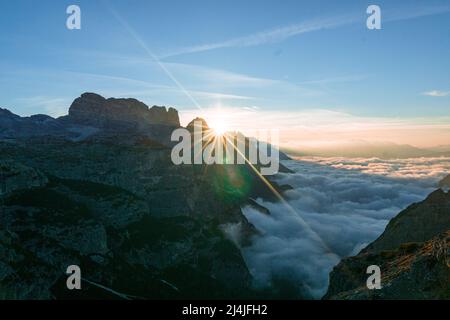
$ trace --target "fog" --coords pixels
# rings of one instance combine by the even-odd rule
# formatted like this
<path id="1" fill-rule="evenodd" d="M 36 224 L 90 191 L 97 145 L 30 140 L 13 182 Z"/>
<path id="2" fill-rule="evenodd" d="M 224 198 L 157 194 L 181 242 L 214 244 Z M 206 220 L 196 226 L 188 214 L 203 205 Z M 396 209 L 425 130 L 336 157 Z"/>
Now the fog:
<path id="1" fill-rule="evenodd" d="M 282 163 L 296 172 L 292 174 L 279 174 L 276 179 L 277 183 L 290 185 L 295 189 L 287 191 L 284 195 L 286 202 L 271 203 L 257 198 L 258 203 L 268 208 L 271 213 L 269 217 L 250 207 L 244 207 L 243 212 L 250 222 L 262 233 L 255 237 L 252 245 L 242 249 L 245 260 L 255 280 L 254 285 L 259 288 L 276 290 L 279 283 L 287 284 L 291 293 L 295 292 L 298 297 L 319 298 L 326 293 L 329 273 L 342 257 L 354 255 L 380 235 L 391 218 L 411 204 L 422 200 L 431 192 L 437 188 L 437 182 L 448 173 L 450 168 L 450 158 L 428 158 L 397 160 L 326 158 L 312 158 L 301 161 L 291 160 Z"/>

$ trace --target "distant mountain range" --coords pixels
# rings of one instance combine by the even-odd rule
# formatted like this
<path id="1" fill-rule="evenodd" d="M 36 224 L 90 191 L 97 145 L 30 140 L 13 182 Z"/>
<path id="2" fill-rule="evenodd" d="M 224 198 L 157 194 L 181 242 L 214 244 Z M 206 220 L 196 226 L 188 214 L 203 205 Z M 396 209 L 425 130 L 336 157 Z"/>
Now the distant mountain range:
<path id="1" fill-rule="evenodd" d="M 283 151 L 292 156 L 309 156 L 332 157 L 348 157 L 352 158 L 357 157 L 362 157 L 366 158 L 375 157 L 383 159 L 427 157 L 431 157 L 450 156 L 450 145 L 444 145 L 427 148 L 419 148 L 406 144 L 398 144 L 387 142 L 371 142 L 357 140 L 359 141 L 351 141 L 347 143 L 339 144 L 331 146 L 311 147 L 300 147 L 296 149 L 282 148 Z"/>

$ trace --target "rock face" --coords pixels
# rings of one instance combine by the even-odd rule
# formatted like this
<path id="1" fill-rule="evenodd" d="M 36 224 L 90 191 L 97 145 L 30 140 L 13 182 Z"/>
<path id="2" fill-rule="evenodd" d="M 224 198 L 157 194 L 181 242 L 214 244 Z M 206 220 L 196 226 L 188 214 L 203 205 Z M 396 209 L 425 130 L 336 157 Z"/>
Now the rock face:
<path id="1" fill-rule="evenodd" d="M 5 109 L 0 109 L 0 271 L 0 299 L 129 298 L 198 298 L 253 297 L 255 293 L 251 286 L 252 278 L 242 257 L 239 246 L 245 244 L 256 231 L 241 212 L 240 204 L 249 195 L 245 192 L 235 194 L 236 189 L 225 189 L 218 176 L 226 175 L 222 169 L 211 167 L 207 176 L 203 167 L 173 165 L 167 145 L 172 130 L 180 125 L 176 109 L 155 106 L 151 108 L 134 99 L 106 99 L 96 94 L 86 93 L 74 101 L 67 116 L 56 119 L 41 115 L 24 118 L 13 114 Z M 75 292 L 66 289 L 66 268 L 74 264 L 80 266 L 83 276 L 83 290 Z M 225 234 L 223 225 L 240 225 L 242 243 L 235 243 Z"/>
<path id="2" fill-rule="evenodd" d="M 228 239 L 221 226 L 235 223 L 243 226 L 243 237 L 248 239 L 254 231 L 243 215 L 237 203 L 223 203 L 209 182 L 202 178 L 202 170 L 197 174 L 190 168 L 175 167 L 163 160 L 169 155 L 166 150 L 143 147 L 123 148 L 99 145 L 59 144 L 53 145 L 47 141 L 45 146 L 1 145 L 8 157 L 17 159 L 2 162 L 2 183 L 8 187 L 0 196 L 0 298 L 13 299 L 103 298 L 107 292 L 91 284 L 93 283 L 139 298 L 201 298 L 252 297 L 251 277 L 237 245 Z M 65 285 L 67 265 L 80 265 L 85 281 L 81 292 L 69 292 Z M 58 166 L 65 159 L 71 159 L 64 167 Z M 33 178 L 28 182 L 24 176 Z M 19 161 L 28 163 L 23 166 Z"/>
<path id="3" fill-rule="evenodd" d="M 40 171 L 24 166 L 9 160 L 0 160 L 0 197 L 7 195 L 17 190 L 32 188 L 41 187 L 47 184 L 48 180 Z"/>
<path id="4" fill-rule="evenodd" d="M 96 93 L 84 93 L 71 104 L 68 115 L 55 119 L 45 115 L 36 115 L 29 117 L 20 117 L 5 109 L 0 109 L 0 138 L 21 139 L 40 136 L 59 137 L 66 140 L 75 141 L 80 141 L 88 139 L 99 140 L 112 140 L 125 142 L 145 138 L 150 139 L 157 143 L 167 146 L 171 145 L 170 136 L 174 128 L 180 127 L 178 112 L 174 109 L 156 106 L 150 108 L 142 102 L 135 99 L 118 99 L 112 98 L 106 99 Z"/>
<path id="5" fill-rule="evenodd" d="M 160 107 L 149 107 L 134 99 L 106 99 L 96 94 L 86 93 L 74 101 L 67 116 L 56 119 L 46 116 L 20 117 L 0 108 L 0 241 L 0 299 L 143 298 L 161 299 L 170 298 L 253 298 L 262 293 L 252 288 L 252 277 L 239 250 L 250 243 L 257 230 L 247 220 L 240 208 L 250 198 L 273 196 L 266 184 L 262 182 L 249 166 L 201 165 L 174 165 L 171 160 L 170 134 L 179 124 L 177 110 Z M 83 274 L 82 290 L 68 291 L 66 285 L 68 265 L 79 265 Z M 281 188 L 274 182 L 274 187 L 281 192 Z"/>
<path id="6" fill-rule="evenodd" d="M 362 252 L 379 252 L 383 250 L 390 250 L 398 248 L 401 244 L 411 242 L 424 242 L 443 232 L 450 230 L 450 194 L 438 189 L 430 194 L 424 201 L 413 204 L 401 212 L 390 221 L 382 235 L 375 241 L 366 247 Z"/>
<path id="7" fill-rule="evenodd" d="M 324 299 L 450 299 L 450 194 L 439 189 L 430 194 L 424 201 L 411 205 L 391 220 L 382 235 L 360 252 L 357 256 L 344 259 L 334 268 L 330 275 L 330 286 Z M 381 270 L 381 280 L 382 290 L 369 290 L 366 285 L 367 276 L 366 271 L 369 265 L 378 265 Z"/>
<path id="8" fill-rule="evenodd" d="M 142 102 L 135 99 L 116 99 L 112 98 L 106 99 L 99 95 L 94 93 L 84 93 L 71 104 L 69 111 L 69 118 L 72 122 L 88 126 L 99 127 L 101 128 L 106 127 L 110 128 L 119 125 L 123 125 L 139 129 L 145 129 L 149 126 L 158 124 L 178 127 L 180 126 L 178 112 L 172 108 L 167 109 L 163 107 L 154 106 L 150 108 Z"/>
<path id="9" fill-rule="evenodd" d="M 36 115 L 28 117 L 21 117 L 14 114 L 8 110 L 0 108 L 0 138 L 15 138 L 44 135 L 60 135 L 64 130 L 62 124 L 52 117 L 45 115 Z"/>
<path id="10" fill-rule="evenodd" d="M 324 299 L 348 299 L 352 300 L 381 299 L 450 299 L 450 257 L 449 253 L 450 243 L 450 231 L 447 231 L 425 242 L 415 243 L 406 243 L 393 250 L 382 251 L 378 253 L 366 252 L 351 258 L 345 259 L 333 270 L 330 276 L 330 286 Z M 381 290 L 368 290 L 366 284 L 367 277 L 366 270 L 369 265 L 378 265 L 381 270 Z"/>
<path id="11" fill-rule="evenodd" d="M 443 191 L 448 192 L 449 189 L 450 191 L 450 174 L 449 174 L 439 182 L 439 189 L 440 187 Z"/>
<path id="12" fill-rule="evenodd" d="M 207 123 L 203 118 L 197 117 L 191 121 L 186 127 L 188 130 L 193 131 L 194 131 L 194 124 L 197 123 L 202 129 L 202 130 L 206 131 L 210 130 L 210 129 Z"/>

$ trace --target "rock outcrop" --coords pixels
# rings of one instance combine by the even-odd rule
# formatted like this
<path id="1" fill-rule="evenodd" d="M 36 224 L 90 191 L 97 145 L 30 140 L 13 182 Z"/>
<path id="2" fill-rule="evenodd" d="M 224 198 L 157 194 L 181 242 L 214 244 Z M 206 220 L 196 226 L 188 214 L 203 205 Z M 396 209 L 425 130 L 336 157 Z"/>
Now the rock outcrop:
<path id="1" fill-rule="evenodd" d="M 174 165 L 171 160 L 170 134 L 179 124 L 177 110 L 160 107 L 149 107 L 135 99 L 106 99 L 96 94 L 86 93 L 74 101 L 67 116 L 56 119 L 42 115 L 20 117 L 0 108 L 0 266 L 0 299 L 131 298 L 252 298 L 261 293 L 252 287 L 252 277 L 239 249 L 248 245 L 257 231 L 246 219 L 240 208 L 251 198 L 273 197 L 273 193 L 249 166 L 199 165 Z M 81 266 L 83 277 L 83 290 L 68 291 L 66 286 L 66 267 L 73 264 Z M 283 191 L 275 182 L 274 188 Z"/>
<path id="2" fill-rule="evenodd" d="M 355 257 L 344 259 L 332 272 L 330 276 L 330 285 L 324 299 L 366 300 L 371 299 L 405 300 L 428 299 L 450 299 L 450 231 L 446 231 L 424 242 L 417 242 L 405 243 L 393 250 L 383 250 L 378 253 L 368 252 L 361 253 Z M 366 281 L 369 276 L 366 272 L 369 265 L 378 265 L 381 270 L 381 289 L 369 290 L 366 285 Z"/>
<path id="3" fill-rule="evenodd" d="M 0 108 L 0 138 L 17 138 L 34 136 L 55 135 L 61 135 L 64 131 L 64 126 L 54 118 L 46 115 L 35 115 L 28 117 L 21 117 L 12 113 L 9 110 Z"/>
<path id="4" fill-rule="evenodd" d="M 75 159 L 82 149 L 59 145 L 52 148 L 48 142 L 45 150 L 26 150 L 21 147 L 9 145 L 8 154 L 14 156 L 14 147 L 23 157 L 15 157 L 27 161 L 27 166 L 15 161 L 2 161 L 2 178 L 8 192 L 0 194 L 0 298 L 13 299 L 30 299 L 101 298 L 106 293 L 98 288 L 106 287 L 140 298 L 223 298 L 231 296 L 252 297 L 251 277 L 238 247 L 222 231 L 222 225 L 239 223 L 249 239 L 253 229 L 241 212 L 238 204 L 222 204 L 209 184 L 187 168 L 176 168 L 158 160 L 164 150 L 123 149 L 121 154 L 111 147 L 91 146 L 85 149 L 82 156 Z M 81 267 L 86 282 L 80 292 L 71 292 L 65 287 L 66 267 L 75 264 Z M 57 168 L 49 159 L 59 162 L 68 157 L 74 160 L 63 168 Z M 110 153 L 110 157 L 99 162 L 95 155 Z M 141 156 L 151 153 L 148 165 Z M 45 174 L 39 169 L 33 169 L 29 165 L 41 167 Z M 22 179 L 25 174 L 32 178 L 28 181 Z M 91 160 L 82 159 L 90 153 Z M 155 171 L 144 172 L 153 166 Z M 108 163 L 114 157 L 121 159 Z M 94 289 L 92 283 L 101 284 Z"/>
<path id="5" fill-rule="evenodd" d="M 197 117 L 190 122 L 189 122 L 186 128 L 192 132 L 194 131 L 195 124 L 199 125 L 203 131 L 209 131 L 210 129 L 207 123 L 203 118 Z"/>
<path id="6" fill-rule="evenodd" d="M 48 179 L 38 170 L 22 165 L 11 160 L 0 160 L 0 197 L 7 195 L 17 190 L 41 187 L 47 185 Z"/>
<path id="7" fill-rule="evenodd" d="M 438 189 L 430 194 L 424 201 L 417 203 L 411 205 L 400 213 L 390 221 L 385 230 L 380 237 L 365 248 L 362 252 L 379 252 L 385 250 L 392 250 L 397 248 L 404 243 L 415 242 L 424 242 L 429 240 L 435 236 L 450 229 L 450 194 Z"/>
<path id="8" fill-rule="evenodd" d="M 110 128 L 120 125 L 143 130 L 153 125 L 165 125 L 179 127 L 180 125 L 178 113 L 176 109 L 156 106 L 150 108 L 142 102 L 135 99 L 119 99 L 111 98 L 107 99 L 95 93 L 84 93 L 79 98 L 75 99 L 69 109 L 69 114 L 68 119 L 72 122 L 88 126 L 104 128 L 105 127 Z"/>
<path id="9" fill-rule="evenodd" d="M 171 145 L 170 136 L 174 128 L 180 127 L 178 112 L 172 108 L 154 106 L 150 108 L 142 102 L 135 99 L 124 99 L 106 98 L 94 93 L 84 93 L 71 104 L 68 115 L 56 119 L 45 115 L 35 115 L 28 117 L 20 117 L 5 109 L 0 109 L 0 138 L 6 139 L 27 139 L 31 137 L 57 137 L 71 141 L 80 141 L 90 139 L 97 140 L 114 140 L 118 142 L 123 142 L 139 140 L 146 138 L 165 146 Z"/>
<path id="10" fill-rule="evenodd" d="M 360 252 L 357 256 L 344 259 L 334 268 L 330 275 L 330 284 L 325 299 L 450 299 L 450 193 L 438 189 L 429 195 L 424 201 L 411 205 L 390 221 L 382 235 Z M 366 281 L 369 275 L 365 272 L 370 265 L 376 265 L 380 267 L 381 273 L 381 289 L 369 290 L 366 285 Z"/>

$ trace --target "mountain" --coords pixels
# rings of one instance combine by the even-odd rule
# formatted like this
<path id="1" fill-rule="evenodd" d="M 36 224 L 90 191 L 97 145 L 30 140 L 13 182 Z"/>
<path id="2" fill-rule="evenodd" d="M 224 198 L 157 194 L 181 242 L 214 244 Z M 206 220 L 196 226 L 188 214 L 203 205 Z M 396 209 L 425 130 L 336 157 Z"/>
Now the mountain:
<path id="1" fill-rule="evenodd" d="M 1 182 L 9 188 L 2 188 L 0 226 L 0 298 L 35 299 L 96 298 L 103 297 L 105 291 L 97 292 L 91 282 L 131 296 L 145 298 L 217 298 L 239 294 L 250 296 L 251 277 L 238 248 L 221 230 L 221 226 L 227 223 L 240 223 L 243 236 L 255 232 L 240 212 L 239 205 L 222 205 L 206 183 L 199 181 L 192 171 L 160 166 L 154 169 L 169 172 L 141 176 L 135 174 L 144 169 L 124 170 L 115 165 L 108 166 L 117 170 L 117 174 L 109 174 L 106 180 L 101 178 L 101 173 L 92 175 L 86 170 L 109 167 L 105 165 L 89 167 L 83 162 L 78 171 L 68 166 L 64 170 L 66 176 L 73 175 L 75 179 L 56 176 L 13 161 L 1 161 L 0 166 L 0 175 L 7 178 Z M 74 264 L 79 265 L 83 273 L 83 291 L 70 293 L 65 287 L 66 267 Z M 57 155 L 74 157 L 80 149 L 72 146 L 74 153 L 65 148 Z M 104 161 L 110 161 L 115 157 L 111 150 L 97 150 L 97 155 L 112 152 Z M 147 158 L 149 162 L 142 165 L 148 168 L 156 165 L 153 153 Z M 123 151 L 120 160 L 134 161 L 137 155 L 125 156 Z M 133 184 L 129 178 L 121 177 L 122 173 L 139 180 Z M 47 172 L 58 173 L 50 167 L 44 168 Z M 35 177 L 27 181 L 21 177 Z M 28 162 L 38 162 L 37 157 Z M 102 179 L 104 183 L 94 182 Z"/>
<path id="2" fill-rule="evenodd" d="M 135 99 L 118 99 L 112 98 L 106 99 L 99 95 L 94 93 L 84 93 L 79 98 L 75 99 L 69 109 L 69 114 L 66 119 L 74 123 L 101 128 L 114 126 L 115 129 L 121 125 L 143 130 L 152 125 L 165 125 L 179 127 L 180 125 L 178 113 L 175 109 L 156 106 L 150 108 L 142 102 Z"/>
<path id="3" fill-rule="evenodd" d="M 126 142 L 138 136 L 145 137 L 164 145 L 171 145 L 170 136 L 174 128 L 180 127 L 178 112 L 173 108 L 166 109 L 166 107 L 154 106 L 150 108 L 142 102 L 135 99 L 124 99 L 106 98 L 94 93 L 84 93 L 71 104 L 68 115 L 56 119 L 45 115 L 37 115 L 29 117 L 20 117 L 5 109 L 0 109 L 0 138 L 7 139 L 16 139 L 43 136 L 58 137 L 73 141 L 79 141 L 89 139 L 120 139 Z"/>
<path id="4" fill-rule="evenodd" d="M 45 115 L 34 115 L 30 117 L 21 117 L 12 113 L 6 109 L 0 108 L 0 138 L 16 138 L 50 134 L 53 135 L 59 135 L 64 129 L 61 123 L 52 117 Z"/>
<path id="5" fill-rule="evenodd" d="M 422 157 L 429 157 L 450 156 L 450 149 L 442 147 L 438 148 L 420 148 L 405 144 L 399 144 L 388 142 L 375 142 L 361 141 L 351 141 L 338 144 L 319 146 L 301 146 L 297 148 L 283 148 L 282 150 L 292 156 L 309 156 L 332 157 L 350 157 L 348 158 L 362 157 L 366 158 L 375 157 L 383 159 L 394 159 Z"/>
<path id="6" fill-rule="evenodd" d="M 438 146 L 426 148 L 428 150 L 434 152 L 449 154 L 450 154 L 450 145 L 440 145 Z"/>
<path id="7" fill-rule="evenodd" d="M 74 101 L 67 116 L 56 119 L 45 116 L 19 117 L 4 109 L 0 113 L 0 254 L 0 298 L 15 299 L 89 299 L 93 298 L 122 299 L 180 299 L 257 298 L 263 294 L 252 287 L 252 277 L 241 254 L 241 248 L 250 245 L 258 230 L 248 222 L 240 207 L 259 197 L 274 201 L 278 201 L 271 190 L 248 165 L 236 166 L 214 165 L 174 165 L 171 160 L 171 147 L 167 142 L 171 131 L 179 126 L 177 110 L 157 107 L 148 108 L 142 103 L 133 99 L 105 99 L 97 94 L 86 93 Z M 74 264 L 80 266 L 83 278 L 81 291 L 66 290 L 67 266 Z M 281 193 L 288 188 L 272 181 L 270 185 Z M 267 209 L 261 208 L 261 214 L 270 214 Z M 16 126 L 27 129 L 22 133 Z"/>
<path id="8" fill-rule="evenodd" d="M 390 221 L 382 235 L 364 249 L 356 256 L 343 259 L 333 270 L 330 275 L 330 284 L 324 299 L 450 299 L 450 193 L 439 189 L 430 194 L 424 201 L 413 204 L 401 212 Z M 369 290 L 366 285 L 367 277 L 366 270 L 369 265 L 378 265 L 381 270 L 381 290 Z"/>

